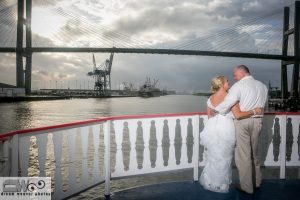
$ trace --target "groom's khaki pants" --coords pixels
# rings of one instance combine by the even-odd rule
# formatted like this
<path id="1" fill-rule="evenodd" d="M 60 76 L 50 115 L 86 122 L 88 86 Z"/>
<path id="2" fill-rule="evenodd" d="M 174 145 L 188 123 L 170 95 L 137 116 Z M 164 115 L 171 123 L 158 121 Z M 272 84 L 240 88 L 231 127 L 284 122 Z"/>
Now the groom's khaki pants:
<path id="1" fill-rule="evenodd" d="M 261 183 L 261 174 L 259 157 L 258 152 L 258 141 L 262 126 L 262 118 L 247 118 L 249 119 L 238 120 L 234 120 L 235 124 L 236 134 L 236 138 L 235 159 L 236 165 L 238 169 L 241 188 L 245 191 L 249 193 L 253 193 L 253 186 L 259 187 Z"/>

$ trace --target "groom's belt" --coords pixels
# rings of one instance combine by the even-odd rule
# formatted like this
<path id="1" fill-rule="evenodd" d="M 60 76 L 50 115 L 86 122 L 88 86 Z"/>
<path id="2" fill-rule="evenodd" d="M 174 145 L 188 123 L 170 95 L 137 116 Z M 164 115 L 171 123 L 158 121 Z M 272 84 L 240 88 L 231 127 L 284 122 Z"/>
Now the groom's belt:
<path id="1" fill-rule="evenodd" d="M 255 116 L 248 118 L 240 119 L 232 118 L 235 120 L 239 121 L 251 119 L 262 119 L 263 116 Z"/>
<path id="2" fill-rule="evenodd" d="M 249 117 L 252 118 L 262 118 L 264 116 L 260 115 L 255 116 Z"/>

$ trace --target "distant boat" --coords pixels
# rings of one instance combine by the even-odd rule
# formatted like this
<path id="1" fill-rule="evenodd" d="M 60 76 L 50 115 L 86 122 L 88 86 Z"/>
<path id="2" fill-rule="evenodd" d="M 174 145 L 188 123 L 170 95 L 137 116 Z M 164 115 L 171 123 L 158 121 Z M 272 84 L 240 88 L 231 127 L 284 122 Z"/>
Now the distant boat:
<path id="1" fill-rule="evenodd" d="M 160 89 L 156 87 L 156 86 L 158 82 L 158 80 L 154 80 L 152 85 L 150 78 L 147 77 L 145 82 L 140 88 L 138 92 L 139 96 L 144 97 L 157 97 L 161 96 L 162 93 L 161 93 Z"/>

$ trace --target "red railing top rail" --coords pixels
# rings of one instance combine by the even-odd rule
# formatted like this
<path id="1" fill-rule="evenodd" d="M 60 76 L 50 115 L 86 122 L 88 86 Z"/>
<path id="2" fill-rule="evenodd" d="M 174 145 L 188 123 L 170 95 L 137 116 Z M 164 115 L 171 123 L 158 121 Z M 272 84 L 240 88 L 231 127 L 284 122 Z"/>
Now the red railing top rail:
<path id="1" fill-rule="evenodd" d="M 191 112 L 189 113 L 166 114 L 152 114 L 142 115 L 122 116 L 117 116 L 101 118 L 76 122 L 56 125 L 43 127 L 27 129 L 22 130 L 18 130 L 0 134 L 0 141 L 5 140 L 14 135 L 19 134 L 23 134 L 35 132 L 44 131 L 48 130 L 49 131 L 57 129 L 75 126 L 81 126 L 89 124 L 97 123 L 112 120 L 136 119 L 150 118 L 165 117 L 176 117 L 180 116 L 201 115 L 206 115 L 206 112 Z"/>
<path id="2" fill-rule="evenodd" d="M 57 129 L 75 126 L 80 126 L 101 122 L 112 120 L 116 120 L 135 119 L 151 118 L 164 117 L 177 117 L 181 116 L 200 115 L 205 115 L 208 113 L 204 112 L 188 112 L 190 113 L 185 113 L 165 114 L 149 114 L 143 115 L 123 116 L 117 116 L 102 118 L 95 119 L 82 121 L 70 123 L 61 124 L 52 126 L 50 126 L 35 128 L 20 130 L 13 131 L 1 134 L 0 135 L 0 142 L 2 139 L 2 141 L 7 139 L 12 136 L 18 134 L 23 134 L 42 131 L 49 131 Z M 265 113 L 265 115 L 300 115 L 300 112 L 267 112 L 269 113 Z"/>

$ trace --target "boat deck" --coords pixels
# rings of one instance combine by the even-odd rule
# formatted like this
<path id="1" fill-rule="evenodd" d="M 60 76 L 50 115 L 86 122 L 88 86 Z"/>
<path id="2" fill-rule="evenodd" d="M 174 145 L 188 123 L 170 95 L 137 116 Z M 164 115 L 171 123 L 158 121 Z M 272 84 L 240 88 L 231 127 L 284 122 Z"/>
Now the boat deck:
<path id="1" fill-rule="evenodd" d="M 240 192 L 233 188 L 230 188 L 230 192 L 225 194 L 221 193 L 217 193 L 206 190 L 196 182 L 189 181 L 179 182 L 164 183 L 152 185 L 137 187 L 120 191 L 115 193 L 111 195 L 110 199 L 115 200 L 157 200 L 155 199 L 164 200 L 213 200 L 227 200 L 231 199 L 238 200 L 281 200 L 300 200 L 300 179 L 292 180 L 276 180 L 263 180 L 261 187 L 255 191 L 255 193 L 251 195 Z M 97 198 L 97 200 L 101 200 L 106 198 Z"/>

